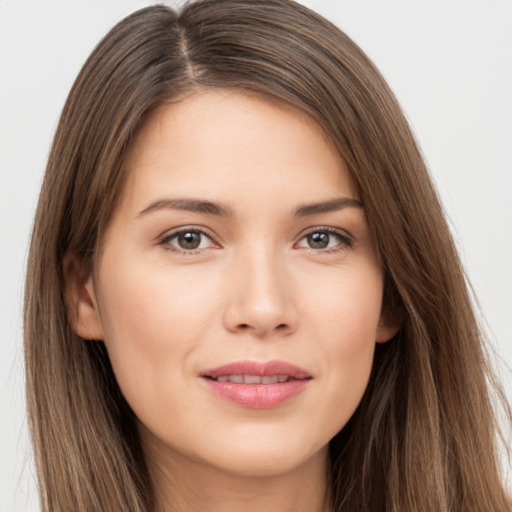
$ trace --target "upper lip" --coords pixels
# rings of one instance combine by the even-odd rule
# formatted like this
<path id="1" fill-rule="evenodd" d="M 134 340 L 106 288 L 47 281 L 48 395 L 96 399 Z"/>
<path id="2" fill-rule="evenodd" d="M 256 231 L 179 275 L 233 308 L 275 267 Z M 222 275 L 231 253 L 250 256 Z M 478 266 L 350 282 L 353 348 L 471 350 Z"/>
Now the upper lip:
<path id="1" fill-rule="evenodd" d="M 265 376 L 285 375 L 291 378 L 298 379 L 308 379 L 312 377 L 307 371 L 297 366 L 287 362 L 278 360 L 266 361 L 268 362 L 246 361 L 238 361 L 230 363 L 211 369 L 201 372 L 200 376 L 215 379 L 221 376 L 238 375 L 252 375 L 264 377 Z"/>

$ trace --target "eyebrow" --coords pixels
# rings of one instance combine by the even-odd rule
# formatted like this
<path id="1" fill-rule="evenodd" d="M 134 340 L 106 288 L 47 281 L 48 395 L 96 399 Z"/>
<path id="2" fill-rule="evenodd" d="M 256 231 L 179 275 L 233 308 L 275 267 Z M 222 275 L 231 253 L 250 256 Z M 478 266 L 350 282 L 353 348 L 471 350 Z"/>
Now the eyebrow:
<path id="1" fill-rule="evenodd" d="M 341 197 L 343 198 L 337 198 L 317 203 L 305 204 L 297 208 L 294 213 L 294 217 L 303 217 L 340 210 L 349 207 L 362 209 L 364 204 L 360 201 L 352 198 Z"/>
<path id="2" fill-rule="evenodd" d="M 222 204 L 204 200 L 192 199 L 164 199 L 160 199 L 153 202 L 139 213 L 138 217 L 155 211 L 166 209 L 174 209 L 208 214 L 223 217 L 232 217 L 233 214 L 230 208 Z"/>
<path id="3" fill-rule="evenodd" d="M 177 199 L 166 198 L 157 200 L 153 202 L 139 213 L 138 216 L 142 216 L 155 211 L 169 209 L 174 209 L 207 214 L 222 217 L 229 218 L 233 217 L 233 212 L 229 207 L 220 203 L 205 200 L 193 199 L 185 199 L 183 198 Z M 293 213 L 293 217 L 305 217 L 328 212 L 337 211 L 349 207 L 363 209 L 363 204 L 358 200 L 351 198 L 341 197 L 343 198 L 336 198 L 321 202 L 301 205 Z"/>

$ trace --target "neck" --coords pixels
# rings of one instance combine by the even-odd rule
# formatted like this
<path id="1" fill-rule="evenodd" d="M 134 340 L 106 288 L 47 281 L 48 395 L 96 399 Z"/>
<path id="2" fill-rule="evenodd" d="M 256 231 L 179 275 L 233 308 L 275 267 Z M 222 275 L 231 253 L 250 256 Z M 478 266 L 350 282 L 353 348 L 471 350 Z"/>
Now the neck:
<path id="1" fill-rule="evenodd" d="M 265 510 L 278 510 L 282 512 L 295 512 L 299 510 L 307 510 L 311 512 L 331 512 L 328 476 L 328 460 L 326 447 L 299 466 L 278 474 L 242 475 L 223 470 L 199 461 L 194 461 L 168 448 L 152 446 L 152 443 L 144 443 L 148 467 L 152 478 L 155 494 L 155 512 L 202 512 L 206 510 L 210 512 L 253 512 Z"/>

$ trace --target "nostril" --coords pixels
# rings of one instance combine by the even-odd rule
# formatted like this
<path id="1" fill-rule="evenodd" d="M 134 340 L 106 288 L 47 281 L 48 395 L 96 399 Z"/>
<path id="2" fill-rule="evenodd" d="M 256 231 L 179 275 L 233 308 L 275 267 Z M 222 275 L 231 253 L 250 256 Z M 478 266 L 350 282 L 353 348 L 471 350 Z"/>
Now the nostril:
<path id="1" fill-rule="evenodd" d="M 252 330 L 254 329 L 250 324 L 244 323 L 240 323 L 237 327 L 240 331 L 245 331 Z M 281 323 L 274 328 L 275 331 L 286 331 L 288 328 L 288 324 L 284 323 Z M 258 331 L 258 328 L 254 330 Z"/>

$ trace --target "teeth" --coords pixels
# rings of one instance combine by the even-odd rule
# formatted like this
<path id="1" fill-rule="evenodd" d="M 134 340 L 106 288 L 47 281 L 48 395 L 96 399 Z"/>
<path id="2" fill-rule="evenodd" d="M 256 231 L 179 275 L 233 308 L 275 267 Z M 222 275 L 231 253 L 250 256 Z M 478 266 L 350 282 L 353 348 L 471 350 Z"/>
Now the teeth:
<path id="1" fill-rule="evenodd" d="M 243 378 L 244 383 L 247 384 L 260 384 L 262 379 L 260 376 L 250 375 L 245 375 Z"/>
<path id="2" fill-rule="evenodd" d="M 249 384 L 270 384 L 283 383 L 289 380 L 287 375 L 262 376 L 264 377 L 253 375 L 226 375 L 224 376 L 220 376 L 214 379 L 219 382 L 228 382 L 240 384 L 242 383 Z"/>

